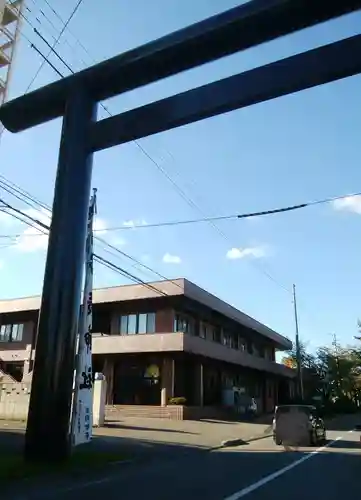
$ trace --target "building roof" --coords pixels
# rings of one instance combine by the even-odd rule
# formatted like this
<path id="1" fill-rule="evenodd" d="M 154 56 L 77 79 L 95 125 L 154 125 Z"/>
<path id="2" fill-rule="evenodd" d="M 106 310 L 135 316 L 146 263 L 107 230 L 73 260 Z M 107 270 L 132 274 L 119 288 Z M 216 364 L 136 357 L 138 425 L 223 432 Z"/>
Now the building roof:
<path id="1" fill-rule="evenodd" d="M 178 279 L 160 281 L 148 283 L 146 287 L 144 284 L 128 285 L 124 285 L 113 287 L 94 289 L 93 294 L 93 302 L 96 304 L 118 302 L 154 298 L 162 296 L 184 296 L 204 305 L 217 312 L 254 331 L 276 343 L 279 349 L 290 349 L 293 343 L 287 338 L 283 336 L 227 303 L 191 282 L 183 278 Z M 0 314 L 36 310 L 40 309 L 40 296 L 32 296 L 20 298 L 4 300 L 0 300 Z"/>

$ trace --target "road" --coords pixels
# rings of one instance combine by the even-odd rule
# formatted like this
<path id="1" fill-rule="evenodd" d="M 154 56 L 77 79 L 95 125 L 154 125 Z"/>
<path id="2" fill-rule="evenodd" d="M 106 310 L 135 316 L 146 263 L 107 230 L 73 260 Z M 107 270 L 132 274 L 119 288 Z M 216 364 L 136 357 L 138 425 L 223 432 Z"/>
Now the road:
<path id="1" fill-rule="evenodd" d="M 267 500 L 277 496 L 278 500 L 289 499 L 291 494 L 293 500 L 336 500 L 342 495 L 345 499 L 357 495 L 361 488 L 361 476 L 360 472 L 361 456 L 360 431 L 352 431 L 352 419 L 348 425 L 340 426 L 343 430 L 329 430 L 327 447 L 319 449 L 313 448 L 302 448 L 298 450 L 286 450 L 282 447 L 276 447 L 270 438 L 263 438 L 238 447 L 207 452 L 198 450 L 185 449 L 175 453 L 163 453 L 149 461 L 125 465 L 116 465 L 109 469 L 105 476 L 93 477 L 62 485 L 44 486 L 41 491 L 12 496 L 12 500 L 64 500 L 77 500 L 81 497 L 88 500 L 113 499 L 132 500 L 146 496 L 147 500 L 183 499 L 236 500 L 246 497 L 250 500 Z"/>

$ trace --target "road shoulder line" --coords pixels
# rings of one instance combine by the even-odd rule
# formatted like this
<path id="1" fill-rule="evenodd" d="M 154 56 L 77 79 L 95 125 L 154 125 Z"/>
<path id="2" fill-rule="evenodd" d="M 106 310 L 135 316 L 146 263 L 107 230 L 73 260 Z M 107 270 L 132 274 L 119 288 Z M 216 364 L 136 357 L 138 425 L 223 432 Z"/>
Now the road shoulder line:
<path id="1" fill-rule="evenodd" d="M 338 441 L 342 439 L 341 435 L 334 440 L 319 448 L 305 455 L 299 459 L 269 475 L 264 477 L 258 481 L 250 485 L 227 497 L 223 500 L 237 500 L 258 489 L 268 483 L 281 476 L 290 470 L 296 467 L 302 463 L 317 455 L 327 448 L 331 446 Z"/>

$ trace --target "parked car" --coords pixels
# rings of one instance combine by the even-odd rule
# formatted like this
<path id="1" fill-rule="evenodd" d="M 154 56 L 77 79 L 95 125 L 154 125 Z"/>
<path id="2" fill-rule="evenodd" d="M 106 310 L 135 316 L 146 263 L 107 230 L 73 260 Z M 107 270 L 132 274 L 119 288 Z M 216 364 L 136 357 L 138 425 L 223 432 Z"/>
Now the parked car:
<path id="1" fill-rule="evenodd" d="M 282 444 L 294 446 L 301 445 L 316 446 L 326 442 L 326 430 L 325 425 L 315 406 L 309 405 L 281 405 L 276 407 L 273 422 L 273 439 L 277 446 Z"/>

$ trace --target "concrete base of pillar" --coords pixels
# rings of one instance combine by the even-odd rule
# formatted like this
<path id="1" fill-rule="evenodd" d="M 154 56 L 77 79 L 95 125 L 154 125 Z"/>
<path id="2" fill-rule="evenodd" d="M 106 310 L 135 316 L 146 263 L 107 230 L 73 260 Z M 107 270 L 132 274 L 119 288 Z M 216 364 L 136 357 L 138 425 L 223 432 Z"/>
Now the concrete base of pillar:
<path id="1" fill-rule="evenodd" d="M 93 427 L 100 427 L 104 426 L 105 420 L 105 408 L 106 404 L 107 384 L 105 378 L 102 380 L 95 380 L 93 388 Z"/>
<path id="2" fill-rule="evenodd" d="M 168 399 L 167 396 L 167 391 L 165 387 L 164 386 L 161 390 L 161 405 L 162 407 L 167 406 Z"/>

